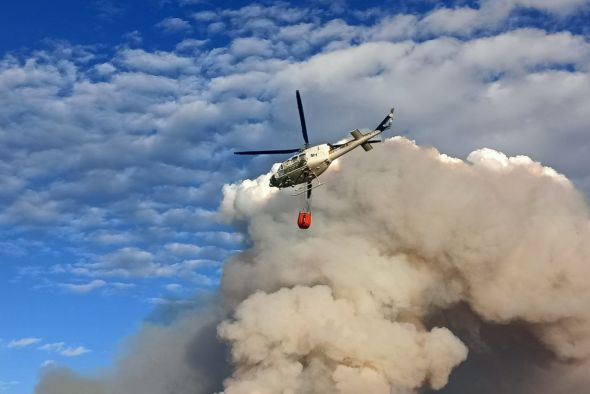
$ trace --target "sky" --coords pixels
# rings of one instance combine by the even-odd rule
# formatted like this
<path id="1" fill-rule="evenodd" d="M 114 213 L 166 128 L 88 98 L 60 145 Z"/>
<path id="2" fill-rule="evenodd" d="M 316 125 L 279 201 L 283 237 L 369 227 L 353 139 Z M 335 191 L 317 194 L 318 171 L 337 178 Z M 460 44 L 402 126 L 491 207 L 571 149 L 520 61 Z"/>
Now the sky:
<path id="1" fill-rule="evenodd" d="M 216 293 L 224 260 L 250 243 L 244 232 L 224 222 L 218 212 L 223 185 L 268 172 L 276 157 L 237 158 L 232 151 L 301 147 L 294 91 L 301 90 L 311 143 L 334 142 L 346 137 L 350 129 L 375 127 L 393 105 L 396 109 L 396 122 L 387 135 L 402 135 L 461 159 L 482 146 L 497 149 L 512 155 L 525 154 L 565 174 L 587 197 L 590 192 L 590 85 L 589 2 L 584 0 L 416 1 L 209 2 L 197 0 L 41 1 L 4 2 L 0 7 L 0 317 L 0 393 L 17 394 L 31 393 L 43 368 L 58 364 L 89 375 L 108 367 L 125 342 L 146 320 L 166 323 L 161 310 L 171 304 L 191 303 L 195 296 Z"/>

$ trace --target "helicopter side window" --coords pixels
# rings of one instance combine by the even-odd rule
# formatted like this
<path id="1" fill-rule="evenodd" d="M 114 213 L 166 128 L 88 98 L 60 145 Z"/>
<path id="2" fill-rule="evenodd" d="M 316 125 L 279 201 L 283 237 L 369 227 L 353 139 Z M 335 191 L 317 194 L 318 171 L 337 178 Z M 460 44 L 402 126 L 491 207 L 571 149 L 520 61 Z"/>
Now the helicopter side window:
<path id="1" fill-rule="evenodd" d="M 293 157 L 289 159 L 284 163 L 284 167 L 287 168 L 288 168 L 294 165 L 295 163 L 296 158 L 294 157 Z"/>

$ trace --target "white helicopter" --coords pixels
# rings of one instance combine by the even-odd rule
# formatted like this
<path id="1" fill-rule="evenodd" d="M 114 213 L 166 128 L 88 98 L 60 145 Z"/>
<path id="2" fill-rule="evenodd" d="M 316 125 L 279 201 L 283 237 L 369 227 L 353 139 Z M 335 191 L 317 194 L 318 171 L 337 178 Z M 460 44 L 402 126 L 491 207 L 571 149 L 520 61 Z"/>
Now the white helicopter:
<path id="1" fill-rule="evenodd" d="M 299 91 L 297 89 L 296 96 L 302 132 L 305 144 L 303 148 L 272 150 L 244 151 L 233 152 L 237 155 L 251 155 L 284 154 L 297 152 L 297 154 L 282 162 L 277 171 L 270 177 L 270 186 L 281 189 L 307 183 L 307 187 L 295 193 L 297 195 L 305 193 L 309 208 L 309 201 L 313 189 L 321 185 L 318 178 L 330 165 L 337 158 L 360 146 L 366 151 L 373 149 L 371 143 L 377 143 L 382 141 L 372 139 L 392 126 L 394 111 L 393 107 L 390 112 L 374 130 L 365 134 L 357 129 L 350 132 L 354 139 L 341 144 L 322 144 L 310 146 L 307 131 L 302 103 Z M 311 223 L 311 214 L 308 207 L 308 212 L 299 212 L 299 228 L 308 228 Z M 313 186 L 313 181 L 317 179 L 318 183 Z"/>

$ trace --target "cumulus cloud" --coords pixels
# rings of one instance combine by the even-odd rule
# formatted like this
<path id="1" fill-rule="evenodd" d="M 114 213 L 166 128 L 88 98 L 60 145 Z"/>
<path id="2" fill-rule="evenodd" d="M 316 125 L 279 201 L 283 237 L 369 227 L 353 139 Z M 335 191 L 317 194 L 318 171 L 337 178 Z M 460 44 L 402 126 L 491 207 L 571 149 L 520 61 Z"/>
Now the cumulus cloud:
<path id="1" fill-rule="evenodd" d="M 238 57 L 255 56 L 268 56 L 272 54 L 272 51 L 269 45 L 270 41 L 264 39 L 254 38 L 239 38 L 233 41 L 230 49 L 231 53 Z"/>
<path id="2" fill-rule="evenodd" d="M 194 255 L 203 249 L 196 245 L 177 243 L 166 244 L 166 249 L 170 251 L 172 253 L 182 255 Z"/>
<path id="3" fill-rule="evenodd" d="M 33 337 L 25 337 L 27 338 L 23 338 L 16 340 L 12 340 L 5 346 L 8 348 L 21 348 L 31 346 L 37 344 L 41 342 L 41 338 Z"/>
<path id="4" fill-rule="evenodd" d="M 170 17 L 163 20 L 156 24 L 156 27 L 168 33 L 174 33 L 190 31 L 191 30 L 191 26 L 189 22 L 180 18 L 174 17 Z"/>
<path id="5" fill-rule="evenodd" d="M 76 357 L 86 353 L 90 352 L 90 350 L 82 346 L 77 346 L 79 347 L 71 348 L 66 348 L 60 351 L 59 352 L 60 355 L 68 357 Z"/>
<path id="6" fill-rule="evenodd" d="M 150 252 L 136 248 L 122 248 L 104 256 L 100 261 L 78 266 L 74 270 L 86 271 L 90 274 L 95 273 L 100 273 L 104 275 L 119 276 L 127 277 L 130 276 L 167 276 L 171 275 L 173 271 L 171 267 L 158 263 L 155 256 Z"/>
<path id="7" fill-rule="evenodd" d="M 181 52 L 184 51 L 195 51 L 201 48 L 206 44 L 207 44 L 208 40 L 189 39 L 185 39 L 176 45 L 176 49 Z"/>
<path id="8" fill-rule="evenodd" d="M 432 10 L 422 17 L 406 18 L 405 22 L 411 24 L 410 28 L 391 30 L 403 35 L 422 36 L 446 34 L 465 35 L 485 31 L 494 31 L 501 30 L 504 24 L 510 23 L 512 17 L 517 24 L 520 11 L 535 10 L 561 17 L 571 14 L 589 5 L 587 0 L 570 0 L 556 1 L 534 0 L 503 0 L 499 1 L 483 0 L 478 2 L 477 7 L 468 6 L 446 7 L 439 7 Z M 394 25 L 394 19 L 388 22 Z M 402 21 L 398 19 L 396 23 Z"/>
<path id="9" fill-rule="evenodd" d="M 218 18 L 218 14 L 216 12 L 209 10 L 205 10 L 207 11 L 201 11 L 193 13 L 192 16 L 195 20 L 200 21 L 210 21 L 215 20 Z"/>
<path id="10" fill-rule="evenodd" d="M 168 52 L 148 52 L 142 49 L 128 49 L 121 52 L 118 60 L 120 64 L 133 70 L 141 71 L 154 74 L 162 74 L 173 73 L 192 70 L 196 70 L 196 67 L 193 63 L 192 59 L 184 57 Z"/>
<path id="11" fill-rule="evenodd" d="M 66 345 L 65 342 L 57 342 L 55 343 L 48 343 L 43 345 L 39 347 L 39 351 L 40 350 L 46 351 L 52 353 L 56 353 L 62 356 L 67 357 L 77 357 L 92 351 L 83 346 L 74 346 L 74 347 Z"/>
<path id="12" fill-rule="evenodd" d="M 88 293 L 94 290 L 104 287 L 108 283 L 103 280 L 96 279 L 88 283 L 83 284 L 65 283 L 60 284 L 59 286 L 64 289 L 71 292 L 76 293 Z"/>

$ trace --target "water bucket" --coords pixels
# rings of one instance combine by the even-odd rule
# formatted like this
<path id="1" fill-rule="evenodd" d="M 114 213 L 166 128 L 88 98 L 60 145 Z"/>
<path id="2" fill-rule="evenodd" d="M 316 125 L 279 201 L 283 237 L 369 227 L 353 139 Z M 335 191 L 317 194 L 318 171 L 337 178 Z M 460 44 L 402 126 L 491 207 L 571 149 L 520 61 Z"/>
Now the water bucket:
<path id="1" fill-rule="evenodd" d="M 300 211 L 298 217 L 298 221 L 297 221 L 299 229 L 308 229 L 311 225 L 312 217 L 311 212 L 305 211 Z"/>

